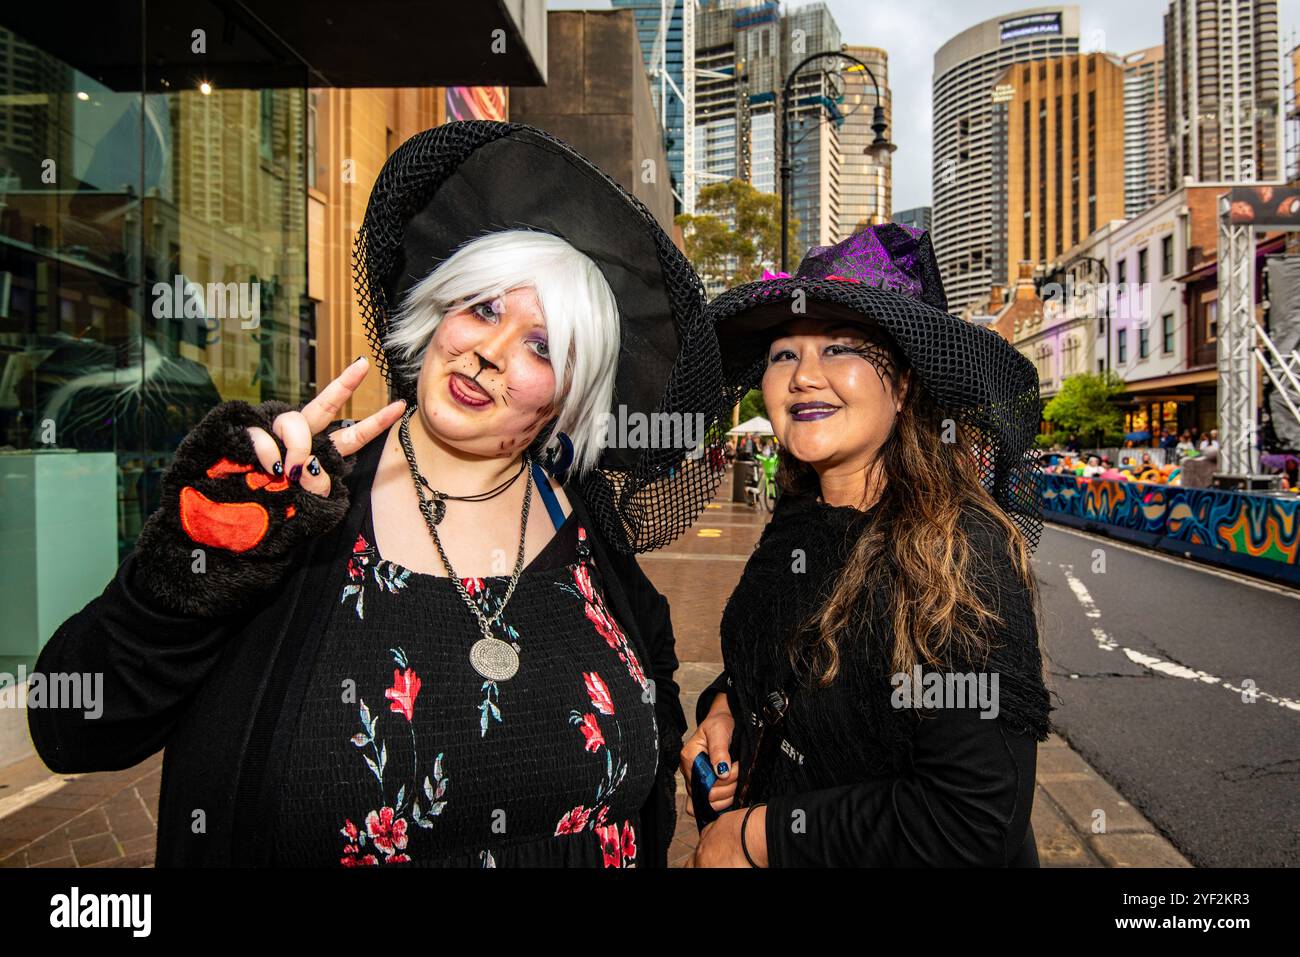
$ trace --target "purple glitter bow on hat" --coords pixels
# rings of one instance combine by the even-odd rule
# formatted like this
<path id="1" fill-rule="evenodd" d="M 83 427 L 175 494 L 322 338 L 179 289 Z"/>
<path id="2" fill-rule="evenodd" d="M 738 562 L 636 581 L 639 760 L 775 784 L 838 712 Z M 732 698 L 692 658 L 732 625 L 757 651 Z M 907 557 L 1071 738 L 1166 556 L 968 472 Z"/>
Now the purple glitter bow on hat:
<path id="1" fill-rule="evenodd" d="M 929 237 L 925 230 L 894 223 L 871 225 L 834 246 L 815 246 L 807 252 L 793 278 L 838 280 L 866 284 L 901 293 L 947 312 L 947 303 Z M 787 274 L 764 271 L 763 280 L 787 278 Z"/>

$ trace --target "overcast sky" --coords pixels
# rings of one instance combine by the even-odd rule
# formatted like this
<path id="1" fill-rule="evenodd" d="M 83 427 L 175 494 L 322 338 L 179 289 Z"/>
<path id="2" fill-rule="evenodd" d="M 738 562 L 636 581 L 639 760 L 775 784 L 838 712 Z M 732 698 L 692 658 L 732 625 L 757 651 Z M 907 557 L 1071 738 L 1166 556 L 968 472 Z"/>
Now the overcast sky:
<path id="1" fill-rule="evenodd" d="M 938 48 L 961 31 L 980 22 L 1044 4 L 1028 0 L 1018 3 L 1013 0 L 825 0 L 836 20 L 845 43 L 882 47 L 887 51 L 894 108 L 890 138 L 899 147 L 893 155 L 893 202 L 895 210 L 930 204 L 932 89 L 933 57 Z M 1124 54 L 1162 43 L 1165 0 L 1082 0 L 1080 6 L 1080 47 Z M 1300 0 L 1280 0 L 1283 51 L 1294 47 L 1300 25 Z M 548 0 L 549 9 L 609 9 L 609 0 Z M 804 4 L 784 3 L 785 8 Z"/>

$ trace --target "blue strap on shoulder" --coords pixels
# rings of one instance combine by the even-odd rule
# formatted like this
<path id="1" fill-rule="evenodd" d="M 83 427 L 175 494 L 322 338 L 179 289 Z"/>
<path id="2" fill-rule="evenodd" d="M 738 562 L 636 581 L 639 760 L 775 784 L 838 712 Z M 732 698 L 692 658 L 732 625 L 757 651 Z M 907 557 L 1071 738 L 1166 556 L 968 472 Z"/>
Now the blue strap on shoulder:
<path id="1" fill-rule="evenodd" d="M 549 477 L 540 464 L 534 462 L 532 465 L 534 481 L 551 517 L 552 522 L 558 531 L 565 522 L 565 515 L 556 495 L 549 482 Z"/>

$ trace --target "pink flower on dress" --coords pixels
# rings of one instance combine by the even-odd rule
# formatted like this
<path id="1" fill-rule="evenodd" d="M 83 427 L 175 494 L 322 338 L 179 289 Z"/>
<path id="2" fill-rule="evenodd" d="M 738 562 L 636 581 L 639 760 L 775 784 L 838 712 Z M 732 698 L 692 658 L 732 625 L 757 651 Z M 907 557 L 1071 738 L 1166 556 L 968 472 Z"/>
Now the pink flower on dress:
<path id="1" fill-rule="evenodd" d="M 409 723 L 412 719 L 414 703 L 421 686 L 420 679 L 413 669 L 408 668 L 403 671 L 394 669 L 394 687 L 385 690 L 385 697 L 391 700 L 390 711 L 404 714 Z"/>
<path id="2" fill-rule="evenodd" d="M 581 563 L 573 568 L 573 575 L 576 586 L 584 599 L 589 603 L 595 600 L 595 593 L 591 582 L 589 570 L 585 563 Z"/>
<path id="3" fill-rule="evenodd" d="M 555 832 L 556 836 L 581 832 L 587 827 L 591 810 L 580 805 L 567 812 L 557 825 Z"/>
<path id="4" fill-rule="evenodd" d="M 585 750 L 593 752 L 597 751 L 601 744 L 605 744 L 605 740 L 594 714 L 585 714 L 582 718 L 581 729 L 586 739 Z"/>
<path id="5" fill-rule="evenodd" d="M 597 672 L 583 673 L 588 694 L 592 704 L 600 713 L 607 715 L 614 715 L 614 709 L 611 695 L 607 685 Z"/>
<path id="6" fill-rule="evenodd" d="M 621 631 L 605 608 L 602 603 L 588 601 L 584 608 L 585 615 L 592 623 L 611 648 L 617 649 L 623 637 Z"/>
<path id="7" fill-rule="evenodd" d="M 394 862 L 393 857 L 395 852 L 406 848 L 408 839 L 407 832 L 407 823 L 404 818 L 395 818 L 395 811 L 390 807 L 385 806 L 377 812 L 372 810 L 367 816 L 366 823 L 367 832 L 375 846 Z M 407 859 L 405 855 L 398 855 L 403 860 Z"/>

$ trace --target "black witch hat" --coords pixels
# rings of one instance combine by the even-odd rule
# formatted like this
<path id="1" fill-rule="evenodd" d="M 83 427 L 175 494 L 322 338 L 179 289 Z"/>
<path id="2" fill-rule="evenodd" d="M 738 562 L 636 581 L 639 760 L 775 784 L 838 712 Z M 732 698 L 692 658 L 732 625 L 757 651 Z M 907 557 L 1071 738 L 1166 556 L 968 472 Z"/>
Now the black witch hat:
<path id="1" fill-rule="evenodd" d="M 836 245 L 810 249 L 793 277 L 781 274 L 732 288 L 711 302 L 707 310 L 719 337 L 726 383 L 732 396 L 741 396 L 761 380 L 774 327 L 792 319 L 792 302 L 821 304 L 826 308 L 860 316 L 887 334 L 941 410 L 966 426 L 982 484 L 1024 534 L 1031 549 L 1037 546 L 1042 525 L 1035 440 L 1040 422 L 1039 378 L 1033 363 L 995 332 L 949 314 L 943 286 L 928 234 L 920 229 L 889 223 L 871 226 Z"/>
<path id="2" fill-rule="evenodd" d="M 663 547 L 688 527 L 714 495 L 722 474 L 712 466 L 724 440 L 720 427 L 728 411 L 716 338 L 704 312 L 705 293 L 695 271 L 643 204 L 583 156 L 545 132 L 524 125 L 487 121 L 448 123 L 412 136 L 388 158 L 373 188 L 354 251 L 357 291 L 368 337 L 393 395 L 414 404 L 417 383 L 392 372 L 397 363 L 383 351 L 389 324 L 407 291 L 469 240 L 501 230 L 533 229 L 561 237 L 595 263 L 613 291 L 620 317 L 620 352 L 611 414 L 622 421 L 639 412 L 652 422 L 651 414 L 705 417 L 704 450 L 667 447 L 640 448 L 609 446 L 603 449 L 597 467 L 578 480 L 583 499 L 610 544 L 627 554 Z M 529 452 L 539 459 L 556 422 L 553 418 L 536 437 Z"/>

